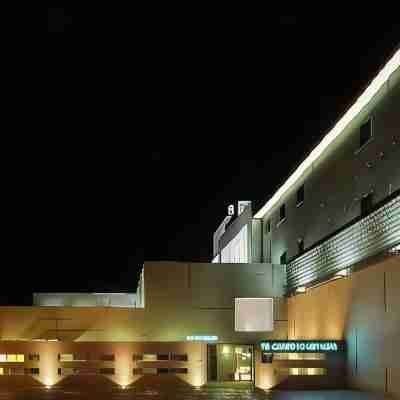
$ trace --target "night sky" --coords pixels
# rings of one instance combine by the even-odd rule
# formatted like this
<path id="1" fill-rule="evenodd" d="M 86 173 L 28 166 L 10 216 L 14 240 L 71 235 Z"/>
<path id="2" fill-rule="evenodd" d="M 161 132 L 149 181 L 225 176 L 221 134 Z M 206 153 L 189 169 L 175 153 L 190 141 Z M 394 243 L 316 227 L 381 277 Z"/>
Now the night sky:
<path id="1" fill-rule="evenodd" d="M 39 175 L 29 194 L 41 212 L 32 207 L 33 220 L 22 220 L 18 232 L 26 230 L 22 248 L 11 241 L 18 251 L 10 265 L 10 281 L 21 282 L 2 291 L 1 304 L 28 304 L 33 291 L 135 291 L 137 278 L 144 260 L 210 261 L 212 256 L 212 235 L 226 214 L 227 206 L 240 200 L 252 200 L 255 211 L 263 205 L 350 105 L 400 44 L 400 28 L 394 16 L 378 16 L 374 13 L 359 17 L 282 15 L 258 10 L 173 9 L 164 10 L 134 11 L 68 8 L 50 10 L 44 68 L 40 72 L 46 87 L 48 120 L 45 124 L 52 132 L 52 151 L 37 160 Z M 128 250 L 128 266 L 118 253 Z M 28 170 L 24 181 L 30 181 L 32 172 Z"/>

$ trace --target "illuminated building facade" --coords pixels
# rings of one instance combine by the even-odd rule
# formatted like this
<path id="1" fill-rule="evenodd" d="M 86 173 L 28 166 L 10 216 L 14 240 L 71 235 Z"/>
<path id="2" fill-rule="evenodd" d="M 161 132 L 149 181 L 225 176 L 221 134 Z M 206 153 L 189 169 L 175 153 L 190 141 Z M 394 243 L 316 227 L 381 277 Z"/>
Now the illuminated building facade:
<path id="1" fill-rule="evenodd" d="M 0 384 L 18 376 L 50 386 L 81 376 L 102 376 L 122 386 L 133 384 L 146 375 L 174 375 L 196 387 L 210 381 L 249 381 L 264 389 L 276 387 L 341 387 L 346 384 L 356 388 L 384 392 L 400 399 L 400 257 L 400 51 L 397 51 L 355 103 L 268 202 L 254 216 L 249 202 L 240 203 L 238 216 L 227 215 L 214 237 L 213 263 L 145 263 L 136 293 L 130 295 L 108 294 L 36 294 L 33 307 L 0 307 Z"/>
<path id="2" fill-rule="evenodd" d="M 252 240 L 262 244 L 260 262 L 279 264 L 286 269 L 287 281 L 285 289 L 288 300 L 288 337 L 293 340 L 318 339 L 345 340 L 347 344 L 346 367 L 347 383 L 353 387 L 381 392 L 400 398 L 400 371 L 398 339 L 400 335 L 400 262 L 399 254 L 400 244 L 400 50 L 397 50 L 362 94 L 273 196 L 252 218 L 260 223 L 259 236 L 251 236 Z M 224 235 L 229 237 L 229 226 Z"/>

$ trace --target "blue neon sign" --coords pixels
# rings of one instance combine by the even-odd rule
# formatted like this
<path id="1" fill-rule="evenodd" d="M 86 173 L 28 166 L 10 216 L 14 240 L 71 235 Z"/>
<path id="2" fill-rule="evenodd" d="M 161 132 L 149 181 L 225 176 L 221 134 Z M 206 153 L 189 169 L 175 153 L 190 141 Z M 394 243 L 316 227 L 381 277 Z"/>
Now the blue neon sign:
<path id="1" fill-rule="evenodd" d="M 218 336 L 204 336 L 201 335 L 197 336 L 187 336 L 186 339 L 188 341 L 208 341 L 206 342 L 213 341 L 218 341 Z"/>
<path id="2" fill-rule="evenodd" d="M 265 341 L 261 342 L 261 351 L 268 353 L 320 353 L 343 352 L 345 347 L 344 341 L 314 340 L 316 341 L 308 340 L 298 340 L 279 341 L 275 340 L 273 341 Z"/>

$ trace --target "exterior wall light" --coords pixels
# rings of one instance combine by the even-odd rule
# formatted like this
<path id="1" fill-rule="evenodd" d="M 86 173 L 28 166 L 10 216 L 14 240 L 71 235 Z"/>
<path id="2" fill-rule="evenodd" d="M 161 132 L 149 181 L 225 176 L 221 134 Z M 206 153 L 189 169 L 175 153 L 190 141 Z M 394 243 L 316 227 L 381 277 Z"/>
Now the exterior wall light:
<path id="1" fill-rule="evenodd" d="M 296 293 L 305 293 L 306 291 L 306 287 L 300 287 L 296 288 Z"/>

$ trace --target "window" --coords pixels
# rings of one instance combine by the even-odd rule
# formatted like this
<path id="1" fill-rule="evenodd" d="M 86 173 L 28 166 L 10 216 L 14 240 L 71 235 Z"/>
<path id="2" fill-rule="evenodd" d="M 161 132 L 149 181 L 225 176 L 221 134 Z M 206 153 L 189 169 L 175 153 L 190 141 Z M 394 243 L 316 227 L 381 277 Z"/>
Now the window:
<path id="1" fill-rule="evenodd" d="M 115 361 L 115 355 L 113 354 L 104 354 L 100 356 L 100 361 Z"/>
<path id="2" fill-rule="evenodd" d="M 187 362 L 188 360 L 188 358 L 187 354 L 171 354 L 171 359 L 172 361 L 176 361 Z"/>
<path id="3" fill-rule="evenodd" d="M 186 374 L 188 373 L 188 369 L 186 368 L 170 368 L 170 373 L 175 374 Z"/>
<path id="4" fill-rule="evenodd" d="M 25 361 L 25 357 L 24 354 L 17 354 L 17 362 L 19 362 L 23 363 Z"/>
<path id="5" fill-rule="evenodd" d="M 168 368 L 158 368 L 157 370 L 157 374 L 168 374 L 169 371 Z"/>
<path id="6" fill-rule="evenodd" d="M 114 375 L 115 373 L 115 369 L 113 368 L 101 368 L 99 371 L 100 374 L 109 375 Z"/>
<path id="7" fill-rule="evenodd" d="M 59 367 L 57 373 L 58 371 L 58 375 L 60 375 L 61 377 L 62 373 L 61 367 L 60 369 Z"/>
<path id="8" fill-rule="evenodd" d="M 266 222 L 266 233 L 270 233 L 271 231 L 271 221 L 269 220 L 267 221 Z"/>
<path id="9" fill-rule="evenodd" d="M 29 361 L 40 361 L 40 355 L 36 353 L 30 353 L 28 356 Z"/>
<path id="10" fill-rule="evenodd" d="M 169 359 L 169 354 L 157 354 L 157 361 L 168 361 Z"/>
<path id="11" fill-rule="evenodd" d="M 369 120 L 360 127 L 360 148 L 366 144 L 372 137 L 373 136 L 372 127 L 372 119 L 370 118 Z"/>
<path id="12" fill-rule="evenodd" d="M 4 362 L 19 363 L 23 363 L 24 361 L 24 354 L 9 354 L 5 355 L 1 355 L 0 362 Z"/>
<path id="13" fill-rule="evenodd" d="M 282 265 L 286 265 L 287 263 L 287 251 L 286 251 L 281 255 L 280 260 L 280 264 Z"/>
<path id="14" fill-rule="evenodd" d="M 283 204 L 280 208 L 280 222 L 284 221 L 286 218 L 286 211 L 285 204 Z"/>
<path id="15" fill-rule="evenodd" d="M 369 195 L 364 196 L 361 200 L 361 215 L 363 216 L 368 214 L 371 210 L 373 206 L 373 197 L 372 193 L 367 194 Z"/>
<path id="16" fill-rule="evenodd" d="M 143 354 L 143 361 L 157 361 L 157 354 Z"/>
<path id="17" fill-rule="evenodd" d="M 74 361 L 74 355 L 72 354 L 59 354 L 58 358 L 60 362 L 70 362 Z"/>
<path id="18" fill-rule="evenodd" d="M 304 202 L 304 185 L 303 185 L 298 189 L 297 194 L 297 204 L 296 202 L 297 207 L 301 206 Z"/>
<path id="19" fill-rule="evenodd" d="M 39 375 L 40 373 L 40 372 L 39 368 L 25 368 L 24 371 L 26 375 Z"/>
<path id="20" fill-rule="evenodd" d="M 302 238 L 298 240 L 298 253 L 299 255 L 303 253 L 304 251 L 304 241 Z"/>
<path id="21" fill-rule="evenodd" d="M 146 375 L 156 375 L 157 373 L 157 368 L 143 368 L 142 371 L 143 374 Z"/>
<path id="22" fill-rule="evenodd" d="M 142 361 L 143 359 L 143 354 L 134 354 L 133 357 L 133 361 Z"/>
<path id="23" fill-rule="evenodd" d="M 133 375 L 142 375 L 143 373 L 143 372 L 142 368 L 134 368 L 133 371 Z"/>

